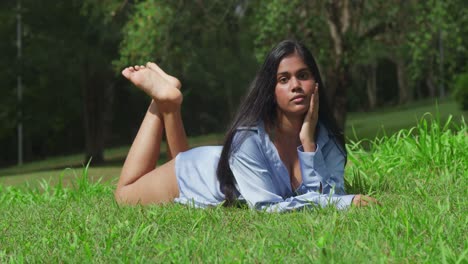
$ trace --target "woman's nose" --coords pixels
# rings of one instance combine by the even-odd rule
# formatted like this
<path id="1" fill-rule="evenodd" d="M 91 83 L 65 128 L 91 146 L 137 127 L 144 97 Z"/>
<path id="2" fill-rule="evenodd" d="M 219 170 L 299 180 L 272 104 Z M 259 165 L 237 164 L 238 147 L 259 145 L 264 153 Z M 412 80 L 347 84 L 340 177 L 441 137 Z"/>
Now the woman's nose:
<path id="1" fill-rule="evenodd" d="M 292 90 L 301 89 L 302 89 L 300 81 L 295 77 L 292 77 L 291 80 Z"/>

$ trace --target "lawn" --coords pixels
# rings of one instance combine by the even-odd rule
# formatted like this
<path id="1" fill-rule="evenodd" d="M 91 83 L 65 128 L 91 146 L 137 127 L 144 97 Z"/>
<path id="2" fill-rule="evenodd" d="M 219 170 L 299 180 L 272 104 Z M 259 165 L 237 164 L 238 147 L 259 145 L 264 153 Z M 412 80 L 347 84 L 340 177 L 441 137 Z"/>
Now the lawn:
<path id="1" fill-rule="evenodd" d="M 162 206 L 130 207 L 117 205 L 112 197 L 113 186 L 109 182 L 99 183 L 94 180 L 100 175 L 112 181 L 120 166 L 81 168 L 65 170 L 33 172 L 29 175 L 7 176 L 0 190 L 0 263 L 17 262 L 177 262 L 242 262 L 275 263 L 279 262 L 310 263 L 468 263 L 468 190 L 468 151 L 467 127 L 463 120 L 449 123 L 421 121 L 412 131 L 402 129 L 390 136 L 370 141 L 365 149 L 358 143 L 348 144 L 349 160 L 346 172 L 347 192 L 368 194 L 378 199 L 383 205 L 367 208 L 351 208 L 345 211 L 338 211 L 332 207 L 279 214 L 271 214 L 243 209 L 214 208 L 202 210 L 174 204 Z M 54 182 L 36 181 L 28 186 L 12 181 L 21 177 L 47 178 L 49 174 Z M 412 114 L 400 108 L 396 122 Z M 379 113 L 368 113 L 369 117 L 390 114 L 389 110 Z"/>
<path id="2" fill-rule="evenodd" d="M 45 180 L 50 181 L 54 184 L 58 182 L 58 175 L 64 173 L 64 183 L 66 184 L 74 178 L 75 174 L 80 173 L 81 169 L 86 165 L 83 160 L 83 153 L 73 155 L 49 158 L 45 160 L 28 163 L 21 166 L 14 166 L 0 169 L 0 184 L 7 185 L 20 185 L 27 182 L 31 185 L 36 186 L 39 181 Z M 89 175 L 92 180 L 112 181 L 118 176 L 122 167 L 124 160 L 129 149 L 129 146 L 124 146 L 107 149 L 104 154 L 106 161 L 104 165 L 89 168 Z M 203 145 L 221 144 L 222 140 L 222 135 L 218 134 L 211 134 L 207 135 L 194 137 L 189 138 L 189 144 L 193 147 Z M 166 145 L 161 146 L 161 159 L 165 160 L 166 150 Z"/>
<path id="3" fill-rule="evenodd" d="M 365 138 L 372 139 L 383 136 L 385 134 L 390 135 L 397 132 L 402 129 L 415 126 L 421 117 L 429 113 L 435 117 L 439 116 L 441 121 L 445 121 L 450 115 L 454 117 L 455 122 L 459 123 L 462 116 L 466 117 L 467 112 L 462 112 L 454 101 L 448 100 L 438 102 L 430 100 L 415 103 L 403 106 L 376 109 L 378 110 L 371 112 L 350 113 L 346 125 L 346 136 L 350 139 L 361 139 Z"/>

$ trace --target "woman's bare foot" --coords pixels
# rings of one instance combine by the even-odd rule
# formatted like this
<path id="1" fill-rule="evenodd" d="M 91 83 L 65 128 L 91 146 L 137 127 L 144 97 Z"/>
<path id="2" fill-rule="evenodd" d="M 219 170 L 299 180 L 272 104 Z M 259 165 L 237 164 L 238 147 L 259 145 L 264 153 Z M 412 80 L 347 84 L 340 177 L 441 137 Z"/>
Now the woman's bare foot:
<path id="1" fill-rule="evenodd" d="M 122 71 L 122 75 L 128 79 L 134 84 L 154 99 L 158 106 L 158 109 L 162 112 L 170 112 L 178 110 L 182 102 L 182 95 L 180 91 L 180 82 L 175 78 L 169 79 L 167 74 L 162 74 L 158 71 L 152 70 L 144 66 L 137 66 L 139 65 L 126 68 Z"/>
<path id="2" fill-rule="evenodd" d="M 156 64 L 152 62 L 147 62 L 146 67 L 158 73 L 170 83 L 175 87 L 180 90 L 181 89 L 181 85 L 180 81 L 176 78 L 166 73 Z"/>

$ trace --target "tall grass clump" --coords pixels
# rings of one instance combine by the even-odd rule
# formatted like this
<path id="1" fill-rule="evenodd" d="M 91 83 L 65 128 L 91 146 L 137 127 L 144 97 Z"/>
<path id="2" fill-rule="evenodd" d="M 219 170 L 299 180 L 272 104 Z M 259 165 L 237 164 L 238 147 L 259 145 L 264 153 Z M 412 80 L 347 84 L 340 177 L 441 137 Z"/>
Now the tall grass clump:
<path id="1" fill-rule="evenodd" d="M 371 195 L 383 203 L 382 210 L 376 217 L 381 220 L 379 234 L 370 234 L 380 237 L 378 242 L 392 249 L 391 257 L 383 262 L 408 263 L 468 263 L 468 238 L 467 234 L 468 218 L 468 141 L 467 126 L 463 116 L 460 122 L 454 122 L 451 117 L 444 123 L 430 115 L 424 115 L 414 128 L 401 130 L 392 135 L 374 139 L 355 142 L 347 145 L 350 164 L 347 169 L 347 192 L 352 193 L 362 193 Z M 372 225 L 376 220 L 365 221 Z"/>
<path id="2" fill-rule="evenodd" d="M 459 124 L 454 123 L 451 115 L 445 123 L 441 123 L 439 118 L 434 118 L 431 114 L 427 114 L 421 118 L 416 126 L 410 129 L 404 129 L 395 134 L 372 140 L 353 141 L 347 146 L 351 163 L 348 183 L 350 190 L 368 193 L 375 191 L 397 193 L 419 192 L 423 193 L 431 187 L 425 184 L 434 183 L 439 186 L 431 190 L 437 193 L 451 193 L 446 188 L 448 183 L 452 184 L 458 182 L 463 183 L 466 187 L 468 155 L 468 142 L 466 121 L 462 118 Z"/>
<path id="3" fill-rule="evenodd" d="M 89 169 L 90 161 L 83 168 L 79 174 L 74 169 L 68 168 L 62 171 L 62 172 L 59 176 L 58 184 L 52 186 L 49 181 L 42 179 L 37 187 L 31 187 L 28 182 L 23 186 L 4 186 L 0 185 L 0 204 L 40 204 L 48 202 L 76 200 L 79 201 L 83 199 L 97 195 L 109 194 L 111 190 L 110 186 L 101 184 L 99 180 L 94 182 L 89 179 Z M 62 181 L 65 173 L 72 173 L 74 176 L 74 180 L 72 183 L 72 188 L 64 187 Z"/>

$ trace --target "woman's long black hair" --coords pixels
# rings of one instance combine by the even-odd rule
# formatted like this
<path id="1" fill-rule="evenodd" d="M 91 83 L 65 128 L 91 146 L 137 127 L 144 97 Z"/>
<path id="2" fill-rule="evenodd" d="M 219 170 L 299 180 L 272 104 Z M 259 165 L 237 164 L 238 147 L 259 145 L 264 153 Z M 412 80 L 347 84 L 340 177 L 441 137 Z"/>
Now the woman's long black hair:
<path id="1" fill-rule="evenodd" d="M 339 129 L 331 111 L 329 107 L 324 85 L 321 78 L 315 59 L 307 48 L 300 42 L 293 40 L 284 40 L 271 50 L 250 86 L 249 92 L 242 102 L 232 123 L 225 136 L 223 147 L 217 169 L 217 176 L 220 183 L 221 190 L 225 196 L 225 206 L 232 206 L 236 200 L 236 195 L 235 180 L 229 165 L 229 161 L 232 151 L 232 142 L 238 127 L 245 126 L 256 126 L 259 120 L 263 120 L 265 127 L 275 127 L 277 120 L 277 115 L 275 99 L 275 93 L 277 70 L 282 59 L 296 52 L 303 60 L 311 72 L 316 81 L 319 85 L 320 92 L 319 103 L 319 122 L 326 126 L 332 138 L 346 156 L 343 133 Z"/>

